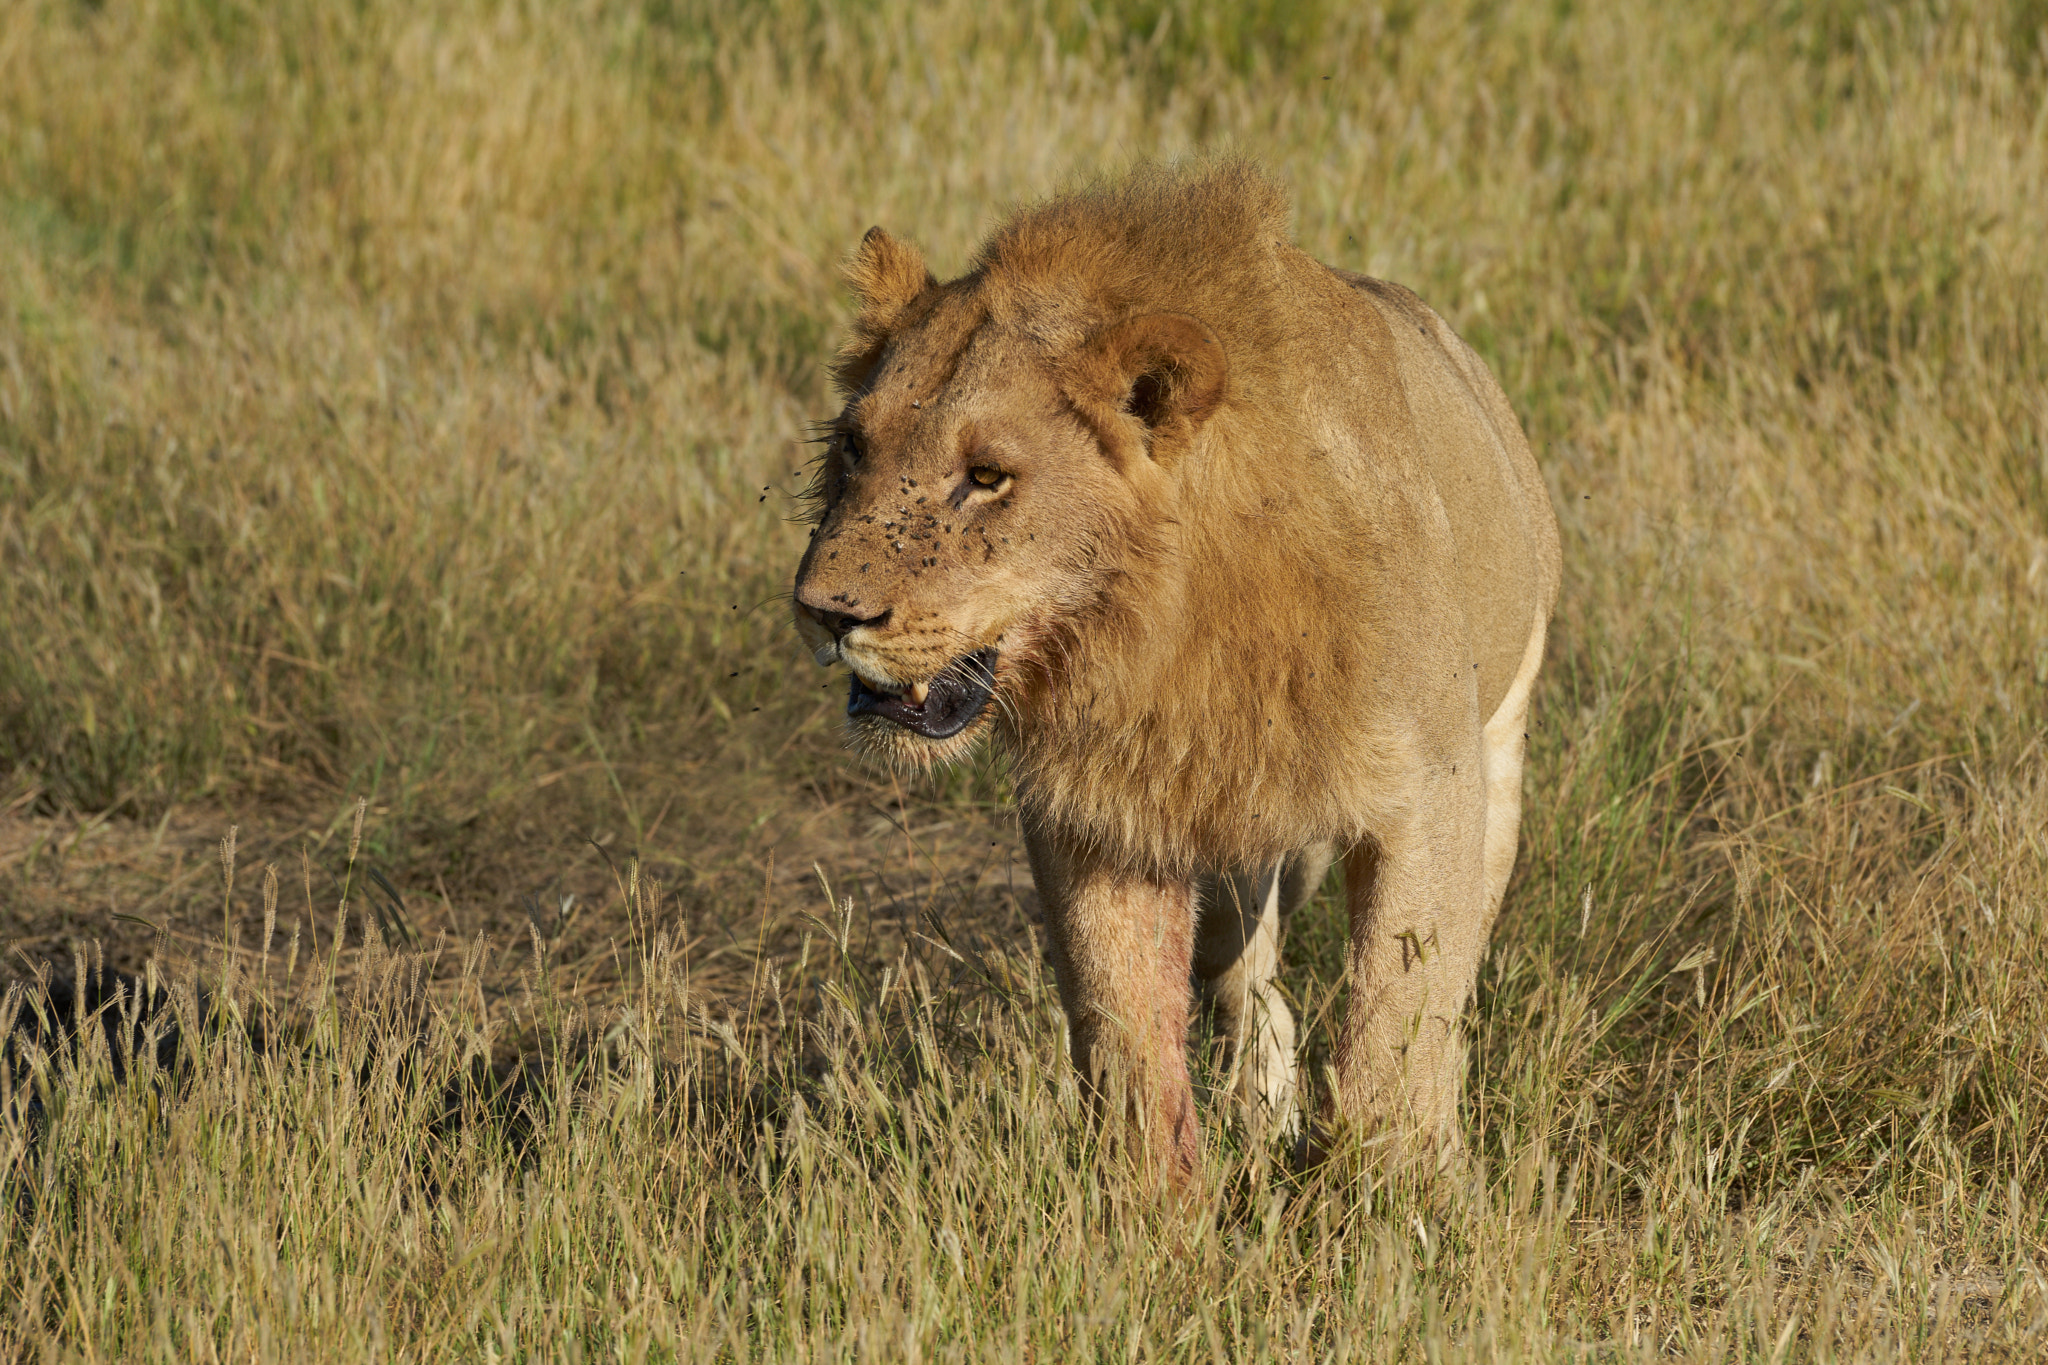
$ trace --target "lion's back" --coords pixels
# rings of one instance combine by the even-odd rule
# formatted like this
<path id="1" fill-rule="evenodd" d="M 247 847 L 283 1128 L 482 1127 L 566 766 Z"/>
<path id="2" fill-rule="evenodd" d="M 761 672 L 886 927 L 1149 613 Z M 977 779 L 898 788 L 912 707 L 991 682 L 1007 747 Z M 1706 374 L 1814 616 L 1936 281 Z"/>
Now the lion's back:
<path id="1" fill-rule="evenodd" d="M 1545 485 L 1518 418 L 1488 367 L 1437 313 L 1406 287 L 1333 267 L 1330 272 L 1369 304 L 1385 325 L 1400 386 L 1413 419 L 1417 462 L 1441 501 L 1456 546 L 1453 580 L 1479 668 L 1481 716 L 1491 715 L 1520 668 L 1534 624 L 1547 618 L 1555 602 L 1562 570 L 1557 530 Z"/>

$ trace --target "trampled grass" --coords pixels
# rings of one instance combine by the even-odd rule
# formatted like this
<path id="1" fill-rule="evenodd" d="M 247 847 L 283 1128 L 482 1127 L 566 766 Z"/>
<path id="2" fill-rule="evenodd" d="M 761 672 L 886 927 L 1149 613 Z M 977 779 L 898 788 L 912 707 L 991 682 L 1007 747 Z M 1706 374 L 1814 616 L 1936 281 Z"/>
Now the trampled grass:
<path id="1" fill-rule="evenodd" d="M 27 0 L 0 13 L 0 783 L 9 818 L 63 831 L 0 864 L 0 933 L 20 945 L 105 936 L 115 962 L 155 972 L 180 1049 L 131 1061 L 128 1030 L 68 1032 L 19 992 L 0 1126 L 0 1340 L 27 1357 L 2036 1359 L 2048 1339 L 2048 127 L 2048 19 L 2038 4 L 1422 7 L 733 3 L 413 6 Z M 1255 153 L 1295 189 L 1300 240 L 1324 259 L 1413 284 L 1490 359 L 1531 431 L 1565 530 L 1567 581 L 1533 730 L 1522 858 L 1474 1010 L 1465 1167 L 1426 1182 L 1349 1162 L 1300 1178 L 1212 1106 L 1210 1167 L 1190 1208 L 1162 1209 L 1095 1145 L 1069 1077 L 1023 889 L 992 889 L 963 832 L 999 829 L 999 770 L 903 792 L 853 769 L 778 602 L 801 537 L 786 521 L 843 303 L 833 263 L 871 221 L 919 238 L 951 269 L 1004 206 L 1130 158 L 1225 145 Z M 285 907 L 270 947 L 248 844 L 232 889 L 177 870 L 145 901 L 55 905 L 96 837 L 193 821 L 331 832 L 304 873 L 279 835 Z M 1342 987 L 1329 907 L 1297 923 L 1286 978 L 1313 1019 Z M 582 919 L 514 901 L 585 833 Z M 843 832 L 871 798 L 901 830 L 889 862 Z M 361 929 L 404 896 L 425 935 L 418 952 Z M 341 854 L 357 798 L 389 899 Z"/>

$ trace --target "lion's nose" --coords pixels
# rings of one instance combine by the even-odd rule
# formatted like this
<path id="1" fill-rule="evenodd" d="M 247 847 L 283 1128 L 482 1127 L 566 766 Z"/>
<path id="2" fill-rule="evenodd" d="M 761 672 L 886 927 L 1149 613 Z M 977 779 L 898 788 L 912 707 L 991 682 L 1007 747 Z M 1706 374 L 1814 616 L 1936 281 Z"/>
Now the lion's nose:
<path id="1" fill-rule="evenodd" d="M 885 624 L 890 615 L 889 608 L 866 616 L 850 610 L 844 611 L 825 607 L 800 599 L 800 603 L 807 612 L 836 638 L 842 638 L 857 627 L 866 626 L 878 628 Z M 850 607 L 859 604 L 847 603 Z"/>

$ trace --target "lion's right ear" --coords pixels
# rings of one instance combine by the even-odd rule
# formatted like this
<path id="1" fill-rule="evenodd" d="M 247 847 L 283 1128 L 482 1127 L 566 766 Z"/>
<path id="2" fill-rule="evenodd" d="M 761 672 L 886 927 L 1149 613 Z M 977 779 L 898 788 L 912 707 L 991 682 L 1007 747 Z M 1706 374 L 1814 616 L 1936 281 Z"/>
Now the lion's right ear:
<path id="1" fill-rule="evenodd" d="M 936 283 L 918 247 L 893 237 L 879 226 L 871 227 L 845 264 L 843 275 L 863 305 L 858 324 L 887 332 L 912 300 Z"/>
<path id="2" fill-rule="evenodd" d="M 850 335 L 833 368 L 833 377 L 841 389 L 849 393 L 861 387 L 911 303 L 937 283 L 916 246 L 893 237 L 878 225 L 870 228 L 843 267 L 844 277 L 862 305 L 852 325 Z"/>

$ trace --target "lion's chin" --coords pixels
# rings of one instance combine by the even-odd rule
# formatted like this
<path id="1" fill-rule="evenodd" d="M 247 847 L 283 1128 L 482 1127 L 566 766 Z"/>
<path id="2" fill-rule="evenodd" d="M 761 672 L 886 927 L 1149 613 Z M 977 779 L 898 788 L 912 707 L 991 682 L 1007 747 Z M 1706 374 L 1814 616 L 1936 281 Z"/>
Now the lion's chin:
<path id="1" fill-rule="evenodd" d="M 894 766 L 923 769 L 959 758 L 972 748 L 993 695 L 997 650 L 984 649 L 956 658 L 915 693 L 896 693 L 873 687 L 855 671 L 850 680 L 847 711 L 850 738 L 866 755 Z"/>
<path id="2" fill-rule="evenodd" d="M 967 760 L 978 746 L 989 727 L 985 719 L 971 724 L 955 735 L 942 739 L 929 739 L 872 715 L 848 718 L 847 727 L 848 743 L 864 760 L 908 776 L 922 776 L 942 767 Z"/>

